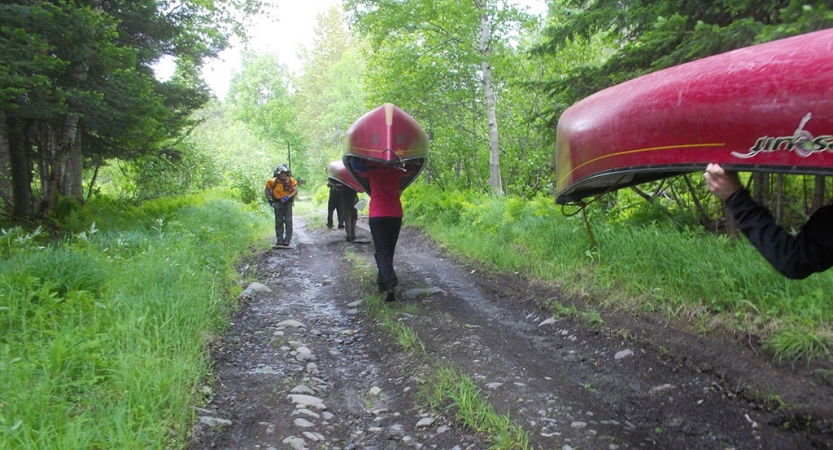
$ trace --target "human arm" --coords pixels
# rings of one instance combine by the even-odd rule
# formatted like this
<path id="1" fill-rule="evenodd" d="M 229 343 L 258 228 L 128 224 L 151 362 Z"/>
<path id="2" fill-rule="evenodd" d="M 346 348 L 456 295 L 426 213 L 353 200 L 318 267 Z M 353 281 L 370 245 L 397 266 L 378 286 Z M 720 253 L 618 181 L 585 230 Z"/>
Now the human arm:
<path id="1" fill-rule="evenodd" d="M 273 180 L 269 180 L 266 184 L 265 191 L 265 195 L 267 200 L 270 205 L 273 204 L 274 200 L 274 196 L 273 192 L 274 184 L 270 183 Z"/>
<path id="2" fill-rule="evenodd" d="M 727 205 L 737 220 L 739 228 L 744 232 L 748 239 L 770 263 L 777 270 L 787 277 L 793 279 L 803 279 L 814 273 L 826 270 L 833 266 L 833 205 L 826 206 L 816 211 L 804 225 L 798 234 L 792 235 L 778 225 L 768 210 L 754 201 L 746 190 L 741 190 L 731 198 Z"/>
<path id="3" fill-rule="evenodd" d="M 787 277 L 793 279 L 803 279 L 814 273 L 826 270 L 833 266 L 833 206 L 826 206 L 815 212 L 796 235 L 791 234 L 779 226 L 769 211 L 752 199 L 748 191 L 743 189 L 736 175 L 726 172 L 719 166 L 710 164 L 705 175 L 709 189 L 725 203 L 736 219 L 738 226 L 750 242 L 774 268 Z"/>

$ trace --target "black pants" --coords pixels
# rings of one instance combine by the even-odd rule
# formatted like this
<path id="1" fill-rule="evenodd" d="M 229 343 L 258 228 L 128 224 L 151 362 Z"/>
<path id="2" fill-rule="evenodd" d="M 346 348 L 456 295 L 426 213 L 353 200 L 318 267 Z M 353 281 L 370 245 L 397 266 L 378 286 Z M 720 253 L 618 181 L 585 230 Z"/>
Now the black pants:
<path id="1" fill-rule="evenodd" d="M 277 243 L 280 244 L 283 240 L 287 244 L 290 242 L 293 236 L 293 219 L 292 212 L 293 200 L 286 203 L 276 201 L 273 206 L 275 213 L 275 228 Z"/>
<path id="2" fill-rule="evenodd" d="M 396 246 L 402 223 L 402 218 L 398 217 L 374 217 L 369 219 L 369 224 L 375 248 L 375 257 L 378 271 L 377 282 L 380 288 L 390 293 L 398 283 L 398 279 L 394 270 L 393 263 L 393 259 Z"/>
<path id="3" fill-rule="evenodd" d="M 339 206 L 340 216 L 343 220 L 346 233 L 347 242 L 353 242 L 356 237 L 357 211 L 355 205 L 357 201 L 357 193 L 351 189 L 342 192 L 341 201 Z"/>
<path id="4" fill-rule="evenodd" d="M 340 211 L 339 205 L 341 201 L 342 192 L 339 189 L 331 188 L 330 189 L 328 201 L 328 205 L 327 226 L 332 229 L 333 225 L 333 212 L 335 211 L 337 216 L 338 224 L 339 229 L 344 227 L 344 222 L 341 210 Z"/>

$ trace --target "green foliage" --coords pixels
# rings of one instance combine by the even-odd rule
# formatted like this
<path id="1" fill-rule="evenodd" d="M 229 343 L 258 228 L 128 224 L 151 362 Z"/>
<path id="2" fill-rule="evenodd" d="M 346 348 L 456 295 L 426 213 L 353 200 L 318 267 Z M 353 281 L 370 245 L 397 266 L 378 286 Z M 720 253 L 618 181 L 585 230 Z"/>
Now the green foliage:
<path id="1" fill-rule="evenodd" d="M 235 119 L 247 124 L 254 132 L 265 140 L 287 143 L 295 147 L 300 140 L 291 129 L 295 120 L 295 111 L 290 102 L 288 69 L 279 63 L 277 55 L 244 53 L 243 58 L 243 68 L 241 73 L 235 75 L 232 80 L 226 102 L 228 109 Z"/>
<path id="2" fill-rule="evenodd" d="M 219 185 L 222 181 L 220 170 L 214 158 L 195 149 L 187 148 L 182 151 L 171 151 L 164 153 L 143 156 L 129 162 L 113 160 L 111 165 L 102 169 L 100 176 L 104 182 L 100 184 L 100 193 L 124 199 L 131 202 L 140 202 L 167 196 L 174 196 L 184 193 L 201 191 Z"/>
<path id="3" fill-rule="evenodd" d="M 585 61 L 571 59 L 565 70 L 555 72 L 545 86 L 551 98 L 560 105 L 569 105 L 603 88 L 658 70 L 746 46 L 827 28 L 833 26 L 833 15 L 828 2 L 821 0 L 806 2 L 783 0 L 767 2 L 745 1 L 724 1 L 720 2 L 671 0 L 653 1 L 633 1 L 624 6 L 615 0 L 564 0 L 553 3 L 547 28 L 543 32 L 544 39 L 535 51 L 562 60 L 562 53 L 577 43 L 608 42 L 596 52 L 597 58 Z M 554 126 L 563 108 L 551 108 L 550 121 Z"/>
<path id="4" fill-rule="evenodd" d="M 92 218 L 108 227 L 91 226 L 59 242 L 39 245 L 40 235 L 16 228 L 0 233 L 0 361 L 0 392 L 4 392 L 0 417 L 0 441 L 8 448 L 166 448 L 183 446 L 193 422 L 191 406 L 197 384 L 209 371 L 206 344 L 221 328 L 234 306 L 234 297 L 224 295 L 236 285 L 235 263 L 256 239 L 268 233 L 269 221 L 264 217 L 257 223 L 238 205 L 222 198 L 189 197 L 148 203 L 143 207 L 98 203 L 73 210 L 78 226 Z"/>
<path id="5" fill-rule="evenodd" d="M 33 213 L 30 203 L 42 203 L 44 212 L 51 213 L 59 194 L 80 196 L 78 192 L 61 192 L 65 181 L 54 175 L 63 173 L 64 167 L 52 167 L 62 163 L 70 152 L 80 152 L 90 161 L 99 162 L 112 158 L 127 161 L 142 155 L 171 155 L 171 146 L 193 123 L 190 113 L 208 101 L 209 93 L 199 74 L 203 61 L 215 56 L 228 45 L 232 34 L 241 35 L 240 14 L 258 12 L 261 0 L 244 0 L 232 2 L 186 2 L 169 11 L 164 3 L 153 0 L 139 0 L 106 7 L 97 2 L 6 2 L 0 5 L 0 45 L 3 49 L 3 63 L 0 71 L 0 110 L 4 111 L 2 128 L 9 130 L 9 140 L 18 156 L 10 171 L 16 195 L 3 198 L 7 203 L 14 198 L 16 215 L 27 216 Z M 155 79 L 152 66 L 166 55 L 177 64 L 176 74 L 164 83 Z M 30 202 L 25 199 L 34 182 L 41 182 L 43 198 Z M 31 138 L 23 141 L 24 127 Z"/>
<path id="6" fill-rule="evenodd" d="M 298 161 L 304 174 L 312 184 L 325 179 L 325 169 L 331 161 L 340 159 L 344 151 L 344 135 L 349 126 L 370 109 L 366 101 L 365 83 L 366 63 L 362 50 L 365 45 L 353 36 L 348 29 L 343 11 L 333 6 L 317 17 L 315 32 L 316 37 L 311 47 L 302 50 L 299 57 L 303 63 L 303 73 L 293 80 L 293 86 L 297 89 L 293 95 L 293 105 L 297 108 L 298 129 L 304 140 L 304 157 Z"/>
<path id="7" fill-rule="evenodd" d="M 234 119 L 224 106 L 214 102 L 210 106 L 200 111 L 197 116 L 201 123 L 188 138 L 188 145 L 196 149 L 202 154 L 210 154 L 216 166 L 223 169 L 215 180 L 234 192 L 236 198 L 247 204 L 254 204 L 265 200 L 264 191 L 266 180 L 271 177 L 276 166 L 280 163 L 287 161 L 286 148 L 283 141 L 271 141 L 254 132 L 248 125 Z"/>
<path id="8" fill-rule="evenodd" d="M 237 195 L 237 198 L 244 203 L 249 204 L 265 201 L 264 189 L 266 181 L 269 177 L 257 172 L 254 168 L 247 170 L 243 167 L 242 170 L 236 170 L 229 174 L 231 185 Z"/>

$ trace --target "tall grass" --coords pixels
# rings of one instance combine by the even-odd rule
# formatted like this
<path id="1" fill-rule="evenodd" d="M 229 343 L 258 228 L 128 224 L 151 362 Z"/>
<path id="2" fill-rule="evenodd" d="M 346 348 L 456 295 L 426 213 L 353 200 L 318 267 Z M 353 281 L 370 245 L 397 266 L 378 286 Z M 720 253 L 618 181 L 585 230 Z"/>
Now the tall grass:
<path id="1" fill-rule="evenodd" d="M 233 201 L 195 197 L 154 201 L 141 208 L 103 203 L 86 207 L 71 217 L 73 225 L 87 228 L 59 242 L 46 242 L 18 230 L 5 230 L 0 238 L 0 396 L 0 447 L 13 449 L 168 448 L 183 445 L 193 420 L 192 407 L 198 384 L 209 371 L 206 343 L 221 331 L 234 304 L 237 276 L 233 266 L 255 241 L 268 233 L 269 223 L 263 215 L 249 213 Z"/>
<path id="2" fill-rule="evenodd" d="M 833 291 L 833 271 L 814 275 L 805 280 L 790 280 L 777 273 L 744 238 L 736 239 L 712 235 L 667 221 L 631 221 L 609 216 L 600 208 L 589 208 L 587 212 L 595 246 L 580 214 L 568 215 L 547 196 L 526 200 L 514 197 L 499 198 L 475 193 L 444 193 L 420 184 L 404 192 L 406 224 L 418 224 L 446 246 L 466 257 L 486 262 L 498 270 L 520 272 L 560 287 L 569 294 L 582 295 L 603 307 L 635 311 L 645 310 L 663 312 L 671 317 L 709 317 L 738 328 L 762 334 L 778 359 L 819 356 L 833 346 L 830 324 L 833 320 L 833 304 L 821 293 Z"/>

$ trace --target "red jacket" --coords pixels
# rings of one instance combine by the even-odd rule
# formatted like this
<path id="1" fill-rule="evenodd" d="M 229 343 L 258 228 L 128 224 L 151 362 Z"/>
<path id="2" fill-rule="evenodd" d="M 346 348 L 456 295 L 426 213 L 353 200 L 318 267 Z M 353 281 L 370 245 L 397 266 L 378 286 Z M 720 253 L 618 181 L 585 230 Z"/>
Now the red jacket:
<path id="1" fill-rule="evenodd" d="M 407 172 L 396 168 L 385 168 L 380 167 L 372 168 L 365 172 L 361 172 L 361 176 L 367 177 L 369 181 L 371 194 L 369 210 L 369 217 L 403 217 L 403 211 L 400 199 L 400 179 L 407 176 Z"/>

